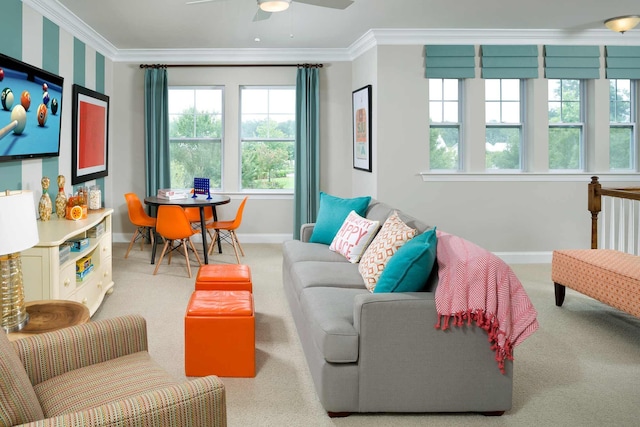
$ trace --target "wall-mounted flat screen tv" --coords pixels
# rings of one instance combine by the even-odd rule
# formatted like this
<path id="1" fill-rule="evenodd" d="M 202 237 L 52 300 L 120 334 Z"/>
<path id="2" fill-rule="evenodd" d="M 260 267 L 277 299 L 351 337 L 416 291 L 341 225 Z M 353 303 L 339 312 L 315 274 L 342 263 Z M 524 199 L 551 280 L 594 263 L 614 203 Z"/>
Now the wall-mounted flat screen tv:
<path id="1" fill-rule="evenodd" d="M 63 78 L 41 69 L 4 55 L 0 53 L 0 87 L 2 91 L 0 95 L 0 161 L 46 157 L 55 157 L 59 155 L 63 93 Z"/>

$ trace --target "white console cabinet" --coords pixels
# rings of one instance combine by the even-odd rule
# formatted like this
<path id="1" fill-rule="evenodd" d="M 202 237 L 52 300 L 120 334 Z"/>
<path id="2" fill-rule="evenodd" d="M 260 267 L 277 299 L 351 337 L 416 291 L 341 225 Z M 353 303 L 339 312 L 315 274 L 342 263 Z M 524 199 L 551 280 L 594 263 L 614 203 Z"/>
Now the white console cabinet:
<path id="1" fill-rule="evenodd" d="M 54 299 L 70 300 L 86 304 L 92 316 L 99 307 L 107 293 L 112 291 L 113 284 L 112 273 L 112 217 L 113 209 L 105 208 L 97 210 L 89 210 L 87 218 L 75 221 L 59 218 L 54 214 L 49 221 L 38 221 L 39 243 L 34 247 L 22 252 L 22 261 L 23 279 L 26 301 Z M 89 244 L 79 252 L 69 251 L 67 260 L 61 248 L 68 240 L 88 237 Z M 94 268 L 80 281 L 76 276 L 76 262 L 89 255 Z M 104 229 L 96 238 L 96 229 Z"/>

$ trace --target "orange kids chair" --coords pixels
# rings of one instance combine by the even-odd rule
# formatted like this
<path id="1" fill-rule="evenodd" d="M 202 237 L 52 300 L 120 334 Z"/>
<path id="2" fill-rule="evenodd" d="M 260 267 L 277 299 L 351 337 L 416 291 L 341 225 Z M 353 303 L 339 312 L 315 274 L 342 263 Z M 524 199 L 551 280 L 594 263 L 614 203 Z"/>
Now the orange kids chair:
<path id="1" fill-rule="evenodd" d="M 188 252 L 190 248 L 195 254 L 199 265 L 203 265 L 191 240 L 191 236 L 201 232 L 198 230 L 194 230 L 191 225 L 182 207 L 178 206 L 164 205 L 158 207 L 158 214 L 156 228 L 157 233 L 164 238 L 165 242 L 160 257 L 153 274 L 156 275 L 168 248 L 169 250 L 169 263 L 170 265 L 172 251 L 183 247 L 189 278 L 192 277 Z M 173 246 L 174 241 L 180 242 L 177 246 Z"/>
<path id="2" fill-rule="evenodd" d="M 186 215 L 192 226 L 196 229 L 200 227 L 201 223 L 200 212 L 200 208 L 186 207 L 184 210 Z M 207 206 L 204 208 L 205 218 L 205 224 L 213 220 L 213 209 L 211 206 Z"/>
<path id="3" fill-rule="evenodd" d="M 211 222 L 206 225 L 207 231 L 213 230 L 213 236 L 210 244 L 208 248 L 209 255 L 219 238 L 224 237 L 219 233 L 225 230 L 228 234 L 228 239 L 233 247 L 238 265 L 240 262 L 238 249 L 243 256 L 245 256 L 244 252 L 237 238 L 235 231 L 241 225 L 243 212 L 248 196 L 246 196 L 241 202 L 237 211 L 236 216 L 233 220 L 221 221 L 215 221 Z"/>
<path id="4" fill-rule="evenodd" d="M 148 232 L 152 248 L 154 244 L 154 229 L 156 226 L 156 218 L 150 217 L 145 211 L 139 199 L 135 193 L 127 193 L 124 195 L 127 205 L 129 218 L 131 223 L 137 227 L 134 233 L 124 257 L 127 258 L 132 247 L 136 240 L 140 240 L 141 246 L 141 250 L 143 250 L 144 239 Z"/>

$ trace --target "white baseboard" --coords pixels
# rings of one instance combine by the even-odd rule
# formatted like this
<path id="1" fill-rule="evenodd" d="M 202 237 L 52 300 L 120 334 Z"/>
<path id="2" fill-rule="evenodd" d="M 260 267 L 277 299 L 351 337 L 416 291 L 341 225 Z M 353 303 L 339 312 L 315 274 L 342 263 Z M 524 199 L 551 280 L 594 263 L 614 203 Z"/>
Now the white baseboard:
<path id="1" fill-rule="evenodd" d="M 508 264 L 547 264 L 551 263 L 552 255 L 552 251 L 546 252 L 496 252 L 495 254 Z M 241 243 L 255 244 L 279 244 L 285 241 L 293 238 L 291 234 L 242 234 L 238 233 L 238 238 Z M 114 243 L 128 243 L 131 238 L 131 234 L 121 233 L 113 233 L 112 238 Z M 197 235 L 192 238 L 194 242 L 201 243 L 201 237 Z"/>

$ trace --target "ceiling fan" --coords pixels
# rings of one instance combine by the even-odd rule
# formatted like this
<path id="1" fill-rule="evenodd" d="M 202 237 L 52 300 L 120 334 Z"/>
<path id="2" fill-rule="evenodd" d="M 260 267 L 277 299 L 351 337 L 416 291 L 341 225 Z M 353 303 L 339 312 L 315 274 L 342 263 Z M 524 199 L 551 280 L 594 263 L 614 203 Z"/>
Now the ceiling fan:
<path id="1" fill-rule="evenodd" d="M 257 0 L 258 9 L 254 17 L 253 21 L 259 21 L 268 19 L 273 12 L 280 12 L 286 10 L 293 1 L 300 3 L 336 9 L 345 9 L 355 2 L 352 0 Z M 190 0 L 185 3 L 189 5 L 212 2 L 227 1 L 225 0 Z"/>

